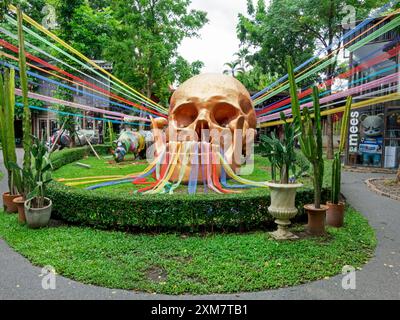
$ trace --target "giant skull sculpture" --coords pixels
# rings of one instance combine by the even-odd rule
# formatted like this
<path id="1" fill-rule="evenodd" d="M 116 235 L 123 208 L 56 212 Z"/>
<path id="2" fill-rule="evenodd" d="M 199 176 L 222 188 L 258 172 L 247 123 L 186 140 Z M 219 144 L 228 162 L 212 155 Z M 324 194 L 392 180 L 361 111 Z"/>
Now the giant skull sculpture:
<path id="1" fill-rule="evenodd" d="M 240 165 L 236 159 L 245 154 L 246 136 L 254 137 L 256 125 L 256 114 L 249 93 L 241 83 L 233 77 L 219 74 L 203 74 L 194 77 L 183 83 L 174 93 L 171 99 L 168 121 L 167 142 L 187 141 L 200 140 L 210 142 L 214 150 L 224 148 L 225 158 L 232 168 L 236 170 Z M 228 143 L 223 139 L 215 138 L 213 133 L 217 132 L 223 137 L 228 136 L 232 137 L 232 143 Z M 179 161 L 171 180 L 177 181 L 180 171 Z M 167 123 L 157 118 L 152 125 L 159 128 Z M 190 173 L 190 166 L 187 166 L 183 181 L 187 183 Z M 212 134 L 208 136 L 204 134 L 207 128 Z M 199 180 L 203 177 L 199 173 Z M 200 158 L 200 163 L 205 160 Z M 237 155 L 238 151 L 242 154 Z"/>

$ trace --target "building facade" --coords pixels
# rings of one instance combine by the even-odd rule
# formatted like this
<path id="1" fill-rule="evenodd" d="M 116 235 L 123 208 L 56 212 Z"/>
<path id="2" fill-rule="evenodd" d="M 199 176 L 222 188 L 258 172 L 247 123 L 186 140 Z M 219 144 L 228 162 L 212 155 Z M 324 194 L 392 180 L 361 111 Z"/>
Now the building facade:
<path id="1" fill-rule="evenodd" d="M 32 130 L 34 135 L 40 138 L 44 137 L 49 137 L 53 132 L 61 127 L 56 113 L 44 110 L 32 109 Z M 109 96 L 99 94 L 87 88 L 83 85 L 73 84 L 67 84 L 74 87 L 78 91 L 73 91 L 72 100 L 75 103 L 103 109 L 111 109 Z M 52 96 L 56 93 L 57 85 L 43 80 L 36 79 L 35 91 L 41 95 Z M 105 79 L 97 75 L 85 76 L 79 73 L 79 77 L 88 82 L 106 91 L 110 91 L 110 80 L 107 78 Z M 77 117 L 78 128 L 94 130 L 96 134 L 98 134 L 97 130 L 100 120 L 90 119 L 83 117 Z M 76 113 L 80 113 L 84 116 L 96 118 L 102 118 L 102 114 L 95 114 L 92 112 L 76 110 Z M 112 68 L 111 64 L 103 61 L 93 61 L 104 69 L 110 71 Z M 45 103 L 40 109 L 56 109 L 55 105 L 50 103 Z M 18 129 L 16 130 L 17 142 L 20 135 L 22 139 L 22 125 L 20 133 Z M 97 99 L 93 95 L 98 95 L 102 97 L 102 100 Z M 19 124 L 16 122 L 16 128 L 19 128 Z"/>
<path id="2" fill-rule="evenodd" d="M 352 166 L 375 167 L 391 169 L 398 168 L 400 161 L 400 100 L 395 100 L 352 110 L 350 115 L 349 136 L 347 146 L 345 164 Z M 395 78 L 392 82 L 382 81 L 382 84 L 369 90 L 360 90 L 353 98 L 353 104 L 373 98 L 395 93 L 400 91 L 398 72 L 399 72 L 399 56 L 400 36 L 399 27 L 385 33 L 372 41 L 353 51 L 349 54 L 350 68 L 354 68 L 370 61 L 374 61 L 369 68 L 362 68 L 348 79 L 350 88 L 355 87 L 381 79 L 385 79 L 392 74 Z M 374 19 L 346 41 L 350 41 L 377 23 L 380 19 Z M 393 18 L 385 21 L 356 40 L 360 41 L 392 20 Z"/>

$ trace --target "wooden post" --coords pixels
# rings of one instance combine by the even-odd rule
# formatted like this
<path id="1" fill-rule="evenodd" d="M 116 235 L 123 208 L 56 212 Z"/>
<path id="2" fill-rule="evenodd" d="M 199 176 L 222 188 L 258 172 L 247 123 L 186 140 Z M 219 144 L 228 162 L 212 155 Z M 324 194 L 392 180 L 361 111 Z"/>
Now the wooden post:
<path id="1" fill-rule="evenodd" d="M 91 149 L 97 158 L 98 159 L 100 160 L 101 159 L 100 157 L 95 150 L 89 140 L 86 136 L 87 135 L 83 135 Z"/>
<path id="2" fill-rule="evenodd" d="M 85 134 L 83 134 L 84 137 L 91 149 L 97 158 L 97 159 L 101 160 L 100 156 L 97 153 L 90 142 L 89 139 L 88 140 Z M 78 133 L 79 129 L 76 133 L 78 137 L 79 140 L 79 135 Z M 79 128 L 82 129 L 81 125 L 78 124 Z"/>
<path id="3" fill-rule="evenodd" d="M 56 138 L 49 152 L 50 155 L 53 152 L 54 148 L 57 143 L 58 139 L 60 138 L 64 131 L 64 127 L 66 122 L 66 120 L 65 120 L 62 126 L 59 131 L 59 133 L 58 133 Z"/>

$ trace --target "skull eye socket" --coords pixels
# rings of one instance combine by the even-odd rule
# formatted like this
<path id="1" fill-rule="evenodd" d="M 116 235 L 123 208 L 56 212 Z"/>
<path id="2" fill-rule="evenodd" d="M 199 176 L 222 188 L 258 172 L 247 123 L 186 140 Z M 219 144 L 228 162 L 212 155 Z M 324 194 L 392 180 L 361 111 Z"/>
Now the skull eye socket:
<path id="1" fill-rule="evenodd" d="M 179 106 L 175 111 L 173 117 L 179 127 L 186 127 L 193 123 L 197 118 L 198 116 L 198 111 L 195 105 L 193 104 L 186 104 Z"/>
<path id="2" fill-rule="evenodd" d="M 215 120 L 218 124 L 219 126 L 224 127 L 228 125 L 231 121 L 238 117 L 239 113 L 239 110 L 233 106 L 229 104 L 223 103 L 216 105 L 213 110 L 213 116 Z"/>

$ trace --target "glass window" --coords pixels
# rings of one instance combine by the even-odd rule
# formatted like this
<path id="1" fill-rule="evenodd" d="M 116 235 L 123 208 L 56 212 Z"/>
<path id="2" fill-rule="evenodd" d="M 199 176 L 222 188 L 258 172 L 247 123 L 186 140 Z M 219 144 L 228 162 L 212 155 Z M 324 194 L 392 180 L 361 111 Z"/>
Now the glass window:
<path id="1" fill-rule="evenodd" d="M 356 165 L 378 167 L 382 167 L 384 132 L 384 123 L 385 119 L 383 106 L 379 105 L 377 106 L 373 106 L 359 110 L 352 110 L 350 116 L 350 120 L 348 144 L 348 163 L 351 165 Z"/>

